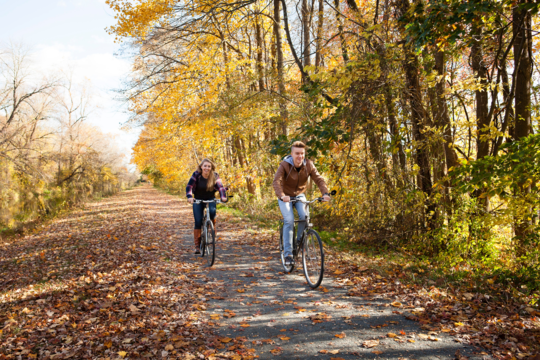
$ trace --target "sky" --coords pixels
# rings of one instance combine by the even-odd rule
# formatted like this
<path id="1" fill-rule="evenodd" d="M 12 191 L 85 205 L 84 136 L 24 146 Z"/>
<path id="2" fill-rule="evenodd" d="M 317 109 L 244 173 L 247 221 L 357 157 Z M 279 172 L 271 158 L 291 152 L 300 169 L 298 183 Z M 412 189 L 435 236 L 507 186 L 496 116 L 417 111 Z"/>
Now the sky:
<path id="1" fill-rule="evenodd" d="M 104 30 L 115 23 L 114 14 L 103 0 L 0 0 L 0 46 L 4 47 L 10 43 L 19 43 L 28 48 L 31 55 L 32 66 L 43 72 L 71 71 L 75 82 L 89 82 L 93 93 L 94 102 L 97 108 L 87 121 L 100 128 L 103 132 L 114 134 L 120 148 L 129 154 L 138 137 L 139 130 L 126 131 L 121 129 L 121 124 L 125 123 L 129 116 L 126 110 L 126 104 L 118 100 L 116 90 L 121 88 L 130 69 L 131 61 L 127 56 L 119 56 L 120 45 L 114 43 L 114 37 Z"/>

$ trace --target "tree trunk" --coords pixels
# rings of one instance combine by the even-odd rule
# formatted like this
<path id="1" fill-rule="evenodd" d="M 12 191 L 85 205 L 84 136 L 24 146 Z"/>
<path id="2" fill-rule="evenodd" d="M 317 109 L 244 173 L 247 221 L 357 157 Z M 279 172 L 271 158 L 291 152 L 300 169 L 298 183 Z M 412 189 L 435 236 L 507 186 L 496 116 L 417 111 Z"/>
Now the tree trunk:
<path id="1" fill-rule="evenodd" d="M 437 113 L 434 120 L 437 125 L 443 129 L 443 144 L 447 169 L 457 166 L 457 155 L 453 147 L 454 141 L 448 109 L 445 94 L 445 87 L 446 65 L 444 53 L 441 50 L 437 49 L 435 55 L 435 69 L 442 78 L 436 85 L 437 107 Z"/>
<path id="2" fill-rule="evenodd" d="M 263 62 L 263 42 L 261 25 L 259 15 L 256 18 L 256 31 L 257 53 L 257 63 L 258 83 L 260 92 L 264 91 L 264 85 Z"/>
<path id="3" fill-rule="evenodd" d="M 406 160 L 395 114 L 396 114 L 394 103 L 393 104 L 394 99 L 392 95 L 392 90 L 387 77 L 390 70 L 388 64 L 386 56 L 386 50 L 383 44 L 375 41 L 374 45 L 378 55 L 381 66 L 381 81 L 383 84 L 383 89 L 387 114 L 392 141 L 398 149 L 397 154 L 392 151 L 392 156 L 394 168 L 396 171 L 396 177 L 399 183 L 398 186 L 403 185 L 399 175 L 397 174 L 397 170 L 401 168 L 401 174 L 404 174 L 406 169 Z"/>
<path id="4" fill-rule="evenodd" d="M 338 11 L 336 11 L 336 18 L 338 25 L 338 30 L 340 39 L 342 54 L 343 59 L 346 64 L 349 60 L 348 52 L 347 47 L 345 40 L 343 30 L 344 32 L 343 24 L 340 13 L 339 14 L 340 5 L 339 0 L 334 0 L 334 6 Z"/>
<path id="5" fill-rule="evenodd" d="M 477 136 L 477 159 L 481 159 L 489 154 L 489 139 L 482 139 L 482 136 L 488 135 L 486 128 L 489 124 L 488 113 L 488 94 L 485 87 L 487 84 L 487 73 L 488 71 L 484 59 L 483 46 L 481 38 L 482 34 L 482 28 L 476 28 L 472 30 L 475 34 L 473 37 L 473 44 L 471 48 L 471 62 L 475 78 L 477 82 L 482 88 L 475 90 L 476 104 Z"/>
<path id="6" fill-rule="evenodd" d="M 315 61 L 315 65 L 317 68 L 321 66 L 322 58 L 321 49 L 322 51 L 322 40 L 324 20 L 324 0 L 319 0 L 318 17 L 317 28 L 316 51 Z"/>
<path id="7" fill-rule="evenodd" d="M 283 136 L 288 136 L 287 120 L 288 120 L 288 113 L 284 97 L 285 95 L 284 72 L 283 70 L 284 62 L 282 44 L 281 22 L 280 19 L 280 4 L 281 0 L 274 0 L 274 35 L 276 43 L 277 64 L 278 90 L 280 96 L 279 100 L 279 104 L 281 121 L 281 132 Z"/>
<path id="8" fill-rule="evenodd" d="M 515 6 L 513 10 L 513 30 L 515 38 L 514 45 L 514 68 L 517 73 L 515 80 L 515 105 L 514 140 L 518 140 L 531 134 L 531 86 L 532 64 L 532 35 L 531 31 L 532 23 L 530 13 Z M 520 242 L 517 251 L 518 256 L 526 255 L 527 251 L 526 237 L 529 233 L 529 229 L 530 221 L 518 219 L 516 223 L 515 228 L 515 232 L 518 237 Z M 518 191 L 521 195 L 525 195 L 530 192 L 530 187 L 525 187 L 520 182 Z M 529 209 L 528 214 L 524 214 L 525 219 L 533 210 Z M 526 3 L 529 1 L 524 0 L 520 0 L 519 4 Z"/>
<path id="9" fill-rule="evenodd" d="M 302 0 L 302 7 L 301 11 L 302 19 L 303 41 L 303 64 L 304 68 L 307 66 L 311 65 L 310 42 L 310 11 L 308 3 L 308 0 Z M 303 82 L 306 83 L 306 80 L 303 73 Z"/>
<path id="10" fill-rule="evenodd" d="M 248 164 L 245 158 L 243 147 L 239 137 L 238 136 L 234 136 L 234 144 L 239 163 L 243 171 L 247 171 Z M 255 195 L 256 191 L 256 188 L 254 183 L 253 180 L 250 175 L 246 175 L 245 177 L 247 190 L 250 194 Z"/>
<path id="11" fill-rule="evenodd" d="M 412 132 L 413 138 L 416 143 L 416 161 L 419 168 L 419 178 L 421 190 L 429 197 L 432 192 L 432 187 L 431 172 L 427 146 L 424 131 L 424 124 L 426 120 L 426 112 L 423 104 L 422 93 L 419 81 L 418 59 L 411 47 L 411 43 L 404 46 L 405 58 L 403 62 L 405 72 L 407 92 L 406 93 L 410 106 L 411 114 Z M 410 5 L 408 0 L 398 0 L 396 3 L 401 16 L 405 15 L 409 9 Z M 406 30 L 402 28 L 403 33 Z"/>

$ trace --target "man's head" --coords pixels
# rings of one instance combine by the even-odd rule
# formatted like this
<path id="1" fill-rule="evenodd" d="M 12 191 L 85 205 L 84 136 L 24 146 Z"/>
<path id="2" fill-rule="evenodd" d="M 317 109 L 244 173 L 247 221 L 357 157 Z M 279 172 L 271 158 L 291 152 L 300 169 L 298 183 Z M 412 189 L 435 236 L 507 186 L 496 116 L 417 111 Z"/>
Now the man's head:
<path id="1" fill-rule="evenodd" d="M 292 156 L 295 167 L 300 167 L 302 164 L 305 158 L 306 145 L 302 142 L 300 141 L 296 141 L 292 144 L 291 151 L 291 156 Z"/>

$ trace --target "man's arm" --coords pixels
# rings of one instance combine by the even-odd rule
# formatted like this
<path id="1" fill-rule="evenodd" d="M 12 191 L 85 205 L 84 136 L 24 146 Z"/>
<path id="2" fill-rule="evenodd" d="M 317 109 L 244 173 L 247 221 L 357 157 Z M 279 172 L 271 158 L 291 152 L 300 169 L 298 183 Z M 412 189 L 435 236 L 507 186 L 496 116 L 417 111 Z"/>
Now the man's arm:
<path id="1" fill-rule="evenodd" d="M 273 187 L 276 195 L 280 200 L 285 195 L 283 191 L 282 183 L 285 170 L 283 165 L 281 163 L 274 177 L 273 183 Z"/>
<path id="2" fill-rule="evenodd" d="M 315 166 L 311 160 L 311 170 L 310 174 L 309 174 L 311 178 L 316 184 L 320 190 L 323 195 L 329 193 L 326 183 L 324 179 L 318 172 Z"/>

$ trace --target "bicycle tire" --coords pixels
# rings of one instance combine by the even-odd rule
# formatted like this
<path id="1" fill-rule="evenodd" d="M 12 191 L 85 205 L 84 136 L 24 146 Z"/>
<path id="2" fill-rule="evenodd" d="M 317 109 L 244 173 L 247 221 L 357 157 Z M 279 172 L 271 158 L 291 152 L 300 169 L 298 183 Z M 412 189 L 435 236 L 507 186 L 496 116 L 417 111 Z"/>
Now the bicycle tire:
<path id="1" fill-rule="evenodd" d="M 317 288 L 322 282 L 324 274 L 324 251 L 321 238 L 315 230 L 311 229 L 305 234 L 302 249 L 302 259 L 304 274 L 309 286 L 313 289 Z"/>
<path id="2" fill-rule="evenodd" d="M 215 258 L 215 232 L 212 221 L 208 221 L 205 227 L 206 231 L 206 242 L 205 246 L 207 258 L 207 262 L 209 268 L 210 267 L 214 264 Z"/>
<path id="3" fill-rule="evenodd" d="M 201 234 L 200 251 L 200 257 L 204 257 L 205 256 L 206 242 L 206 237 L 205 239 L 206 231 L 206 226 L 203 226 L 201 230 Z"/>
<path id="4" fill-rule="evenodd" d="M 281 223 L 280 228 L 280 240 L 279 244 L 280 250 L 280 256 L 281 262 L 285 272 L 288 273 L 292 272 L 294 268 L 294 264 L 290 265 L 292 266 L 287 266 L 285 263 L 284 249 L 283 236 L 283 223 Z"/>

